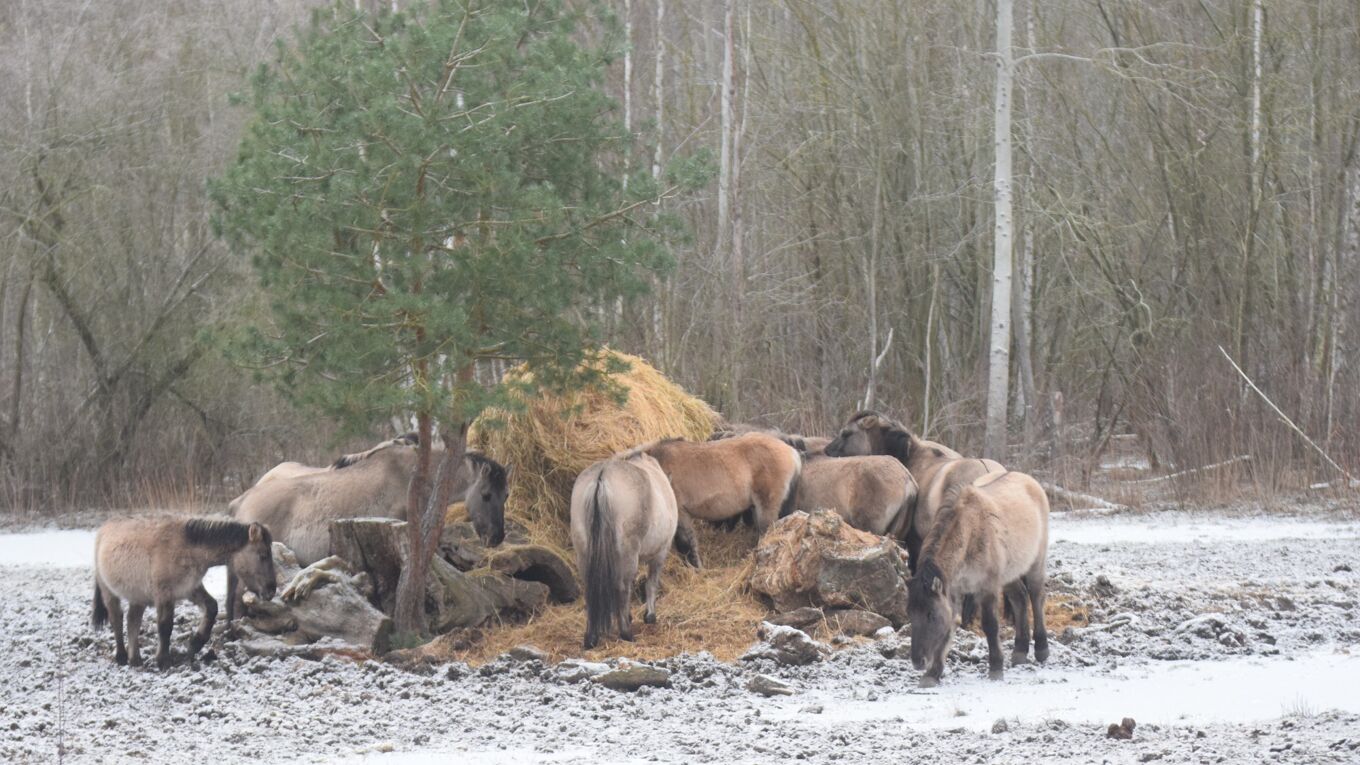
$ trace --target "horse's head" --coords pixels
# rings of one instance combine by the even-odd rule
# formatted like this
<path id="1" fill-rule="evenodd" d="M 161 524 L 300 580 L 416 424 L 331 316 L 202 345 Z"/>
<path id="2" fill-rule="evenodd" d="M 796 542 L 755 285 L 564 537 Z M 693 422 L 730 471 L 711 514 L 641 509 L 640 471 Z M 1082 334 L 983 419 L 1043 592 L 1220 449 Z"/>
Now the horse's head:
<path id="1" fill-rule="evenodd" d="M 932 687 L 938 684 L 954 632 L 954 611 L 941 571 L 932 560 L 925 560 L 908 585 L 908 614 L 911 626 L 911 660 L 916 669 L 925 673 L 919 682 L 924 687 Z"/>
<path id="2" fill-rule="evenodd" d="M 900 424 L 881 414 L 871 411 L 864 411 L 856 414 L 849 420 L 839 433 L 824 449 L 825 455 L 835 457 L 873 455 L 888 455 L 896 457 L 905 464 L 910 459 L 915 437 Z"/>
<path id="3" fill-rule="evenodd" d="M 483 542 L 492 547 L 498 546 L 503 542 L 505 534 L 504 507 L 509 491 L 508 477 L 511 469 L 477 452 L 467 452 L 469 467 L 473 472 L 473 477 L 464 500 L 468 514 L 476 532 Z"/>
<path id="4" fill-rule="evenodd" d="M 230 571 L 243 582 L 245 587 L 267 600 L 274 597 L 277 586 L 276 573 L 272 553 L 272 537 L 268 529 L 260 523 L 251 523 L 248 528 L 247 543 L 230 557 Z"/>

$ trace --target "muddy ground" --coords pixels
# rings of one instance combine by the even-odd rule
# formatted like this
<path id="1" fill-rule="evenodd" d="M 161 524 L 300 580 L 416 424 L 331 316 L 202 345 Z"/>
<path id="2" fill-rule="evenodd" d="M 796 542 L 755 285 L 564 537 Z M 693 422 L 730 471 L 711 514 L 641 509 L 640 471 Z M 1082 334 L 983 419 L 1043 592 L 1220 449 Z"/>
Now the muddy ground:
<path id="1" fill-rule="evenodd" d="M 984 645 L 962 631 L 942 687 L 922 692 L 898 636 L 842 649 L 826 661 L 804 667 L 778 667 L 766 660 L 726 665 L 699 654 L 668 660 L 673 686 L 623 694 L 571 677 L 559 667 L 503 659 L 476 669 L 453 663 L 414 672 L 371 661 L 252 658 L 218 639 L 215 661 L 181 662 L 167 672 L 114 666 L 111 635 L 87 626 L 92 589 L 86 533 L 0 537 L 0 762 L 162 762 L 522 763 L 683 762 L 1030 762 L 1360 763 L 1360 548 L 1360 523 L 1353 508 L 1310 505 L 1287 517 L 1254 515 L 1251 510 L 1188 513 L 1176 511 L 1109 517 L 1054 516 L 1050 549 L 1050 586 L 1090 609 L 1091 624 L 1060 635 L 1047 666 L 1011 668 L 1002 684 L 985 681 Z M 744 689 L 754 673 L 767 673 L 796 687 L 794 696 L 765 698 Z M 1105 727 L 1127 715 L 1138 721 L 1132 741 L 1108 739 Z M 182 605 L 175 638 L 181 649 L 197 615 Z"/>

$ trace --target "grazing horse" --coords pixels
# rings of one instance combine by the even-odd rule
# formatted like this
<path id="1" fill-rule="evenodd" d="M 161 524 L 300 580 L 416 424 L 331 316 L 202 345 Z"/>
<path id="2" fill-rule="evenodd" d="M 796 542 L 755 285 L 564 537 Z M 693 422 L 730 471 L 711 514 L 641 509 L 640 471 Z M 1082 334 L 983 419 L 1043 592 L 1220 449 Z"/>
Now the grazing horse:
<path id="1" fill-rule="evenodd" d="M 210 637 L 218 610 L 217 603 L 201 584 L 205 573 L 212 566 L 228 564 L 248 588 L 269 600 L 273 597 L 276 587 L 270 532 L 259 523 L 245 524 L 225 519 L 170 517 L 112 519 L 98 530 L 95 543 L 95 585 L 92 622 L 97 629 L 112 619 L 116 645 L 115 662 L 140 667 L 139 631 L 146 606 L 156 606 L 159 640 L 156 661 L 162 670 L 170 665 L 170 643 L 175 602 L 187 599 L 193 601 L 203 612 L 201 623 L 190 644 L 190 656 L 196 654 Z M 127 599 L 128 645 L 124 644 L 122 600 Z"/>
<path id="2" fill-rule="evenodd" d="M 740 517 L 749 507 L 754 509 L 755 525 L 762 534 L 778 518 L 793 511 L 803 461 L 796 450 L 771 435 L 755 432 L 715 441 L 696 443 L 678 439 L 661 440 L 638 448 L 654 457 L 669 478 L 682 513 L 680 533 L 677 537 L 677 547 L 688 533 L 689 521 L 684 515 L 715 522 Z"/>
<path id="3" fill-rule="evenodd" d="M 782 441 L 799 451 L 805 460 L 809 458 L 825 455 L 825 449 L 834 440 L 830 437 L 814 436 L 807 436 L 788 434 L 780 436 Z"/>
<path id="4" fill-rule="evenodd" d="M 362 452 L 342 456 L 329 466 L 323 467 L 310 466 L 294 461 L 287 461 L 280 463 L 261 476 L 252 487 L 228 503 L 228 513 L 233 516 L 249 492 L 260 485 L 276 480 L 323 473 L 344 467 L 387 447 L 397 445 L 418 445 L 418 436 L 414 433 L 408 433 L 380 443 Z"/>
<path id="5" fill-rule="evenodd" d="M 805 459 L 799 483 L 796 507 L 801 510 L 833 509 L 854 528 L 901 540 L 911 525 L 913 507 L 917 496 L 917 485 L 910 472 L 897 459 L 886 456 L 869 456 L 836 458 L 819 456 Z"/>
<path id="6" fill-rule="evenodd" d="M 235 518 L 244 522 L 260 522 L 272 529 L 278 540 L 295 552 L 300 565 L 307 566 L 330 554 L 329 526 L 332 520 L 370 516 L 405 520 L 410 479 L 416 470 L 417 449 L 402 439 L 394 439 L 365 452 L 340 458 L 329 469 L 290 478 L 281 478 L 258 484 L 245 494 L 235 510 Z M 488 546 L 498 546 L 504 539 L 504 504 L 507 498 L 509 469 L 480 453 L 467 450 L 450 496 L 462 496 L 477 534 Z M 239 597 L 234 577 L 228 576 L 228 621 L 236 616 Z M 434 460 L 442 453 L 442 446 L 434 447 Z"/>
<path id="7" fill-rule="evenodd" d="M 1012 665 L 1027 662 L 1030 639 L 1029 613 L 1032 609 L 1035 659 L 1042 663 L 1048 657 L 1048 637 L 1044 621 L 1045 577 L 1049 506 L 1045 492 L 1031 476 L 1017 472 L 989 475 L 972 484 L 951 489 L 938 518 L 923 545 L 921 562 L 908 587 L 908 610 L 911 627 L 911 656 L 914 667 L 925 672 L 920 683 L 927 688 L 938 684 L 954 631 L 956 605 L 966 596 L 975 596 L 981 610 L 981 622 L 988 644 L 990 679 L 1002 679 L 1004 668 L 999 636 L 999 599 L 1003 589 L 1015 619 L 1016 634 Z"/>
<path id="8" fill-rule="evenodd" d="M 570 532 L 585 590 L 587 622 L 583 645 L 586 650 L 598 645 L 600 637 L 616 627 L 619 638 L 630 641 L 634 638 L 629 603 L 641 559 L 648 562 L 645 622 L 652 625 L 656 620 L 655 604 L 662 567 L 677 531 L 678 513 L 676 499 L 670 483 L 656 459 L 637 448 L 591 465 L 578 476 L 572 491 Z"/>
<path id="9" fill-rule="evenodd" d="M 963 458 L 959 453 L 940 444 L 918 438 L 901 424 L 876 412 L 866 411 L 855 414 L 838 435 L 824 450 L 828 456 L 888 455 L 897 458 L 910 472 L 920 487 L 913 511 L 913 518 L 904 540 L 908 551 L 911 570 L 916 571 L 922 542 L 934 524 L 947 492 L 956 487 L 969 484 L 987 474 L 1004 472 L 1005 468 L 993 460 Z"/>

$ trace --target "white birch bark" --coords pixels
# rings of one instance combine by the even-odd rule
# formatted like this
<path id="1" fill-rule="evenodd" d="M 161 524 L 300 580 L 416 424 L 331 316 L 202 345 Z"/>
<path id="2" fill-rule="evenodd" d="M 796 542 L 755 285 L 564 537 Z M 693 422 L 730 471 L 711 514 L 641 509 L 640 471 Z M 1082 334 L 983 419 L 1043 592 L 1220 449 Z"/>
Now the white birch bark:
<path id="1" fill-rule="evenodd" d="M 733 110 L 735 93 L 734 70 L 734 36 L 735 0 L 724 0 L 724 22 L 721 105 L 720 146 L 717 229 L 715 240 L 717 252 L 722 253 L 726 246 L 726 239 L 728 232 L 730 195 L 732 178 L 732 140 L 735 129 Z"/>
<path id="2" fill-rule="evenodd" d="M 994 183 L 994 251 L 987 404 L 984 455 L 994 459 L 1005 459 L 1008 400 L 1012 255 L 1012 179 L 1011 96 L 1014 67 L 1011 46 L 1013 15 L 1013 0 L 998 0 L 996 21 L 997 73 L 994 107 L 994 138 L 995 150 Z"/>

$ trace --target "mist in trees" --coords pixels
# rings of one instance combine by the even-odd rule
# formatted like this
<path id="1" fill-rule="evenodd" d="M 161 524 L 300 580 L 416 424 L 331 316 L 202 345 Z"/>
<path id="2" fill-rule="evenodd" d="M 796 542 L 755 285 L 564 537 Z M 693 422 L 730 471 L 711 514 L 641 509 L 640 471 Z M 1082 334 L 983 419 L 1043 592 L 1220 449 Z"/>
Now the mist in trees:
<path id="1" fill-rule="evenodd" d="M 607 10 L 628 38 L 604 84 L 635 136 L 627 152 L 643 168 L 701 148 L 713 153 L 721 172 L 699 198 L 660 204 L 688 222 L 693 238 L 669 250 L 677 265 L 649 297 L 629 298 L 602 313 L 605 342 L 645 356 L 735 420 L 755 420 L 806 432 L 828 432 L 865 399 L 963 451 L 983 451 L 990 391 L 1004 381 L 1004 421 L 992 433 L 1013 464 L 1082 472 L 1118 433 L 1135 433 L 1152 463 L 1186 468 L 1251 453 L 1242 473 L 1265 487 L 1333 477 L 1329 469 L 1242 380 L 1218 351 L 1219 344 L 1312 440 L 1347 467 L 1360 455 L 1360 387 L 1355 360 L 1360 308 L 1360 8 L 1348 0 L 1272 3 L 1259 0 L 888 2 L 619 1 L 583 8 L 582 38 L 600 39 Z M 267 308 L 249 264 L 212 235 L 205 182 L 232 161 L 249 111 L 229 97 L 247 89 L 249 75 L 319 2 L 237 3 L 211 10 L 197 4 L 15 0 L 0 7 L 0 275 L 0 502 L 22 508 L 57 501 L 131 502 L 150 484 L 208 497 L 229 494 L 281 457 L 318 458 L 338 446 L 335 423 L 304 416 L 218 350 L 221 333 L 262 322 Z M 1010 220 L 997 218 L 998 15 L 1011 5 Z M 1011 267 L 1009 308 L 994 300 L 998 254 Z M 991 343 L 998 318 L 1010 325 L 1003 352 Z"/>

